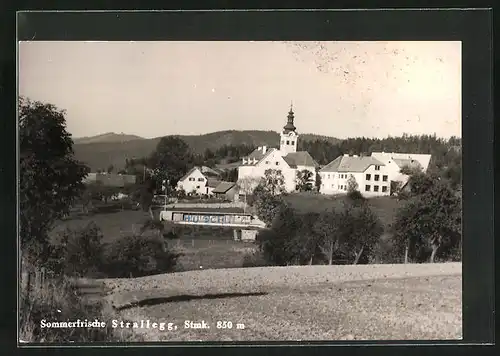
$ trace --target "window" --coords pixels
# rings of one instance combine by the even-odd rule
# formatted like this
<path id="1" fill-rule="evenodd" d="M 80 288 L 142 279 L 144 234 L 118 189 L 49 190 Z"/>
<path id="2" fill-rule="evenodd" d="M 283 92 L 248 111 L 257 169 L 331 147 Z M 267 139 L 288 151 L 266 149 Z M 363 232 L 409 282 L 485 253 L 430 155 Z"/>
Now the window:
<path id="1" fill-rule="evenodd" d="M 340 185 L 340 190 L 343 190 L 343 185 Z"/>
<path id="2" fill-rule="evenodd" d="M 387 186 L 382 186 L 382 192 L 387 192 Z"/>
<path id="3" fill-rule="evenodd" d="M 270 162 L 268 161 L 266 161 L 265 164 L 270 164 Z"/>
<path id="4" fill-rule="evenodd" d="M 195 181 L 195 178 L 191 177 L 190 176 L 189 181 Z"/>
<path id="5" fill-rule="evenodd" d="M 198 181 L 204 181 L 204 178 L 198 178 Z"/>
<path id="6" fill-rule="evenodd" d="M 348 190 L 347 189 L 347 186 L 345 184 L 344 186 L 344 191 Z"/>
<path id="7" fill-rule="evenodd" d="M 385 183 L 386 181 L 387 183 L 388 177 L 387 175 L 383 175 L 383 180 Z"/>
<path id="8" fill-rule="evenodd" d="M 286 144 L 289 145 L 290 143 L 289 139 L 288 141 L 287 139 Z"/>
<path id="9" fill-rule="evenodd" d="M 375 168 L 375 170 L 380 170 L 380 166 L 376 165 Z"/>
<path id="10" fill-rule="evenodd" d="M 328 174 L 328 179 L 330 179 L 330 174 Z"/>
<path id="11" fill-rule="evenodd" d="M 378 174 L 374 176 L 374 180 L 377 181 L 379 181 L 379 175 Z"/>
<path id="12" fill-rule="evenodd" d="M 374 187 L 374 192 L 378 192 L 379 191 L 379 187 L 380 186 L 376 185 Z"/>
<path id="13" fill-rule="evenodd" d="M 331 184 L 331 188 L 334 188 L 334 184 Z"/>
<path id="14" fill-rule="evenodd" d="M 276 166 L 280 165 L 279 164 L 279 162 L 275 162 Z"/>
<path id="15" fill-rule="evenodd" d="M 199 184 L 197 187 L 196 185 L 196 189 L 199 189 L 200 188 Z"/>
<path id="16" fill-rule="evenodd" d="M 294 145 L 294 141 L 291 141 L 291 145 Z"/>
<path id="17" fill-rule="evenodd" d="M 368 191 L 366 192 L 370 191 L 370 185 L 366 185 L 365 187 L 365 191 Z"/>
<path id="18" fill-rule="evenodd" d="M 370 180 L 371 178 L 371 174 L 366 174 L 366 180 Z"/>

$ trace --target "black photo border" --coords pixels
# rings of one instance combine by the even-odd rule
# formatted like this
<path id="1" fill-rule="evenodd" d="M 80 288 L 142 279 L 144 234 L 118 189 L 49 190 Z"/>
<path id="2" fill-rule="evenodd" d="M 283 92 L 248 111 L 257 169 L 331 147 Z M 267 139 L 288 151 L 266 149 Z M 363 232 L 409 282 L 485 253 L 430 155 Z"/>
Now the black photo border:
<path id="1" fill-rule="evenodd" d="M 488 344 L 494 342 L 494 243 L 493 110 L 493 30 L 492 9 L 417 9 L 332 11 L 322 10 L 313 11 L 293 10 L 206 11 L 142 12 L 23 12 L 17 14 L 17 39 L 39 41 L 59 40 L 130 41 L 204 40 L 305 41 L 388 41 L 462 41 L 462 127 L 463 149 L 463 233 L 463 340 L 450 342 L 432 341 L 376 342 L 380 345 L 392 344 L 394 353 L 410 352 L 404 345 L 427 345 L 418 352 L 435 352 L 427 349 L 438 344 Z M 16 43 L 14 37 L 0 52 L 4 53 L 5 88 L 13 91 L 2 106 L 9 111 L 2 117 L 0 132 L 4 137 L 1 141 L 3 157 L 0 161 L 0 185 L 2 192 L 0 219 L 5 237 L 16 236 L 16 124 L 15 119 L 17 89 L 16 84 Z M 17 240 L 8 238 L 12 246 L 2 249 L 8 265 L 4 270 L 13 286 L 12 290 L 17 290 L 17 269 L 15 258 L 17 251 Z M 287 342 L 286 353 L 311 352 L 307 348 L 301 351 L 303 343 Z M 14 293 L 8 313 L 1 323 L 12 318 L 11 311 L 15 310 L 14 320 L 17 320 L 16 293 Z M 138 343 L 127 346 L 155 345 L 159 346 L 202 346 L 200 343 L 179 344 L 169 343 L 162 344 Z M 205 346 L 222 346 L 229 351 L 237 346 L 225 343 L 204 343 Z M 256 343 L 238 342 L 237 345 L 259 345 L 277 346 L 285 343 Z M 306 344 L 328 352 L 328 348 L 320 347 L 326 342 L 307 342 Z M 359 351 L 369 342 L 350 343 Z M 341 342 L 332 342 L 333 346 L 347 345 Z M 178 353 L 170 347 L 167 353 Z M 248 352 L 239 347 L 236 352 Z M 105 346 L 94 344 L 85 346 Z M 201 351 L 196 347 L 193 352 Z M 264 352 L 259 348 L 255 352 Z"/>

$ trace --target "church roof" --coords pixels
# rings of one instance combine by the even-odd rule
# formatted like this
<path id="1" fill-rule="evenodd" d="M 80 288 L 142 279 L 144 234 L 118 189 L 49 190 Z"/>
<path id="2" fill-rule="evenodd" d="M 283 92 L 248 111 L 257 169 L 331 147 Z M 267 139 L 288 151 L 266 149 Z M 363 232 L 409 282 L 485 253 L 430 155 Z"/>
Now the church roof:
<path id="1" fill-rule="evenodd" d="M 289 153 L 285 156 L 283 158 L 291 168 L 297 168 L 297 166 L 304 166 L 315 167 L 318 165 L 310 155 L 307 151 L 297 151 L 299 152 L 295 152 Z"/>

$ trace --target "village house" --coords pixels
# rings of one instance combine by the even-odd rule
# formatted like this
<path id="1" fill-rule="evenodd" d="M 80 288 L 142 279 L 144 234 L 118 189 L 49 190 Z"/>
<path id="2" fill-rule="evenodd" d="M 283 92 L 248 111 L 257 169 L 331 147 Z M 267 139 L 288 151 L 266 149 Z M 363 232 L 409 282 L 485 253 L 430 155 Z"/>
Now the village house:
<path id="1" fill-rule="evenodd" d="M 296 190 L 296 182 L 297 172 L 304 170 L 309 170 L 312 174 L 311 182 L 314 184 L 315 175 L 317 164 L 307 151 L 297 151 L 297 145 L 299 136 L 294 125 L 294 115 L 292 107 L 288 114 L 288 120 L 280 135 L 281 139 L 279 149 L 273 148 L 269 148 L 266 146 L 259 147 L 246 157 L 242 158 L 242 163 L 238 168 L 238 180 L 252 179 L 257 182 L 265 176 L 265 171 L 269 169 L 279 170 L 283 174 L 284 180 L 284 187 L 287 192 L 292 192 Z M 253 186 L 250 190 L 256 186 Z"/>
<path id="2" fill-rule="evenodd" d="M 391 182 L 398 182 L 401 188 L 408 182 L 409 175 L 401 173 L 401 169 L 406 167 L 424 172 L 426 172 L 430 161 L 431 155 L 427 154 L 415 154 L 374 152 L 369 156 L 363 156 L 343 154 L 325 166 L 319 171 L 321 179 L 320 193 L 325 194 L 344 194 L 348 191 L 350 182 L 355 182 L 357 188 L 363 195 L 368 197 L 375 196 L 383 196 L 390 195 L 394 193 L 391 189 Z"/>
<path id="3" fill-rule="evenodd" d="M 227 200 L 236 202 L 239 201 L 239 191 L 237 185 L 233 182 L 229 182 L 223 181 L 219 183 L 215 189 L 213 189 L 213 193 L 215 197 Z"/>

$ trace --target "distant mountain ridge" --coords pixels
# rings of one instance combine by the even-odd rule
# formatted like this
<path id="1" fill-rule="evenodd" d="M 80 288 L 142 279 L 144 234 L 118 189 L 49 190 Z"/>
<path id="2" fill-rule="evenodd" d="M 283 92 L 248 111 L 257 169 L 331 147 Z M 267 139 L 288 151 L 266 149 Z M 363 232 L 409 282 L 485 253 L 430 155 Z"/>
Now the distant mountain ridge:
<path id="1" fill-rule="evenodd" d="M 131 135 L 122 133 L 118 134 L 113 132 L 106 133 L 94 136 L 85 137 L 77 138 L 73 138 L 74 143 L 77 144 L 105 143 L 126 142 L 134 140 L 142 140 L 145 138 L 135 135 Z"/>
<path id="2" fill-rule="evenodd" d="M 109 133 L 95 136 L 74 139 L 74 147 L 75 155 L 77 159 L 84 162 L 94 171 L 101 169 L 107 169 L 110 165 L 119 170 L 124 168 L 126 159 L 146 157 L 150 155 L 155 149 L 161 137 L 148 139 L 133 135 Z M 196 153 L 203 153 L 207 147 L 213 151 L 225 145 L 237 145 L 244 144 L 256 146 L 265 146 L 275 147 L 279 146 L 280 137 L 278 133 L 273 131 L 249 130 L 245 131 L 229 130 L 199 135 L 170 135 L 179 137 L 185 141 L 192 149 Z M 342 141 L 336 138 L 312 134 L 300 134 L 300 140 L 311 141 L 319 139 L 328 141 L 334 144 Z"/>

